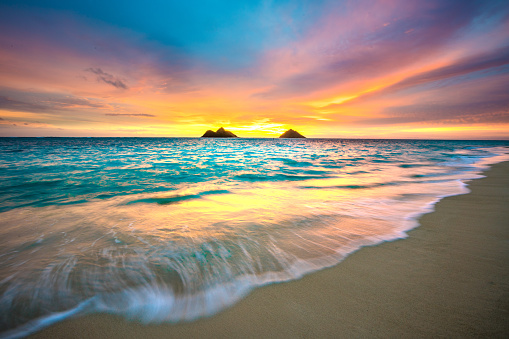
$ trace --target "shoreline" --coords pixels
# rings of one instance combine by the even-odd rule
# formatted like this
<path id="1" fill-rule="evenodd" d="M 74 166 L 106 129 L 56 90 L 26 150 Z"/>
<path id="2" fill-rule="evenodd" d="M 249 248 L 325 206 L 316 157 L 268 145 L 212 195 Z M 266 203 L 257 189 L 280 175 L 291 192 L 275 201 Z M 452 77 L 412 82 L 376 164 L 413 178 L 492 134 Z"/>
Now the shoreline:
<path id="1" fill-rule="evenodd" d="M 446 197 L 435 204 L 433 212 L 425 214 L 418 219 L 419 226 L 408 232 L 408 238 L 383 243 L 356 251 L 337 265 L 308 275 L 299 280 L 257 288 L 237 304 L 214 316 L 189 323 L 144 325 L 138 322 L 130 322 L 117 316 L 102 314 L 95 314 L 60 322 L 33 334 L 35 338 L 98 337 L 257 337 L 355 337 L 422 336 L 473 337 L 483 336 L 502 337 L 509 335 L 509 207 L 509 161 L 492 165 L 482 174 L 488 177 L 469 181 L 467 186 L 471 193 Z"/>

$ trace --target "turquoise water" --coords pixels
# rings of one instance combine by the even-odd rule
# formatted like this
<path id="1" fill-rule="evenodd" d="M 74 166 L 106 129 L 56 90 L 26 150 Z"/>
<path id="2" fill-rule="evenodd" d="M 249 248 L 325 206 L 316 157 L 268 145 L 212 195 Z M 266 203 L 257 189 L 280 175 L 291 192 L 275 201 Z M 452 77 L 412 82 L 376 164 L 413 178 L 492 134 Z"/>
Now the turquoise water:
<path id="1" fill-rule="evenodd" d="M 417 226 L 416 217 L 432 210 L 433 204 L 444 196 L 466 193 L 464 181 L 478 177 L 487 164 L 507 160 L 507 141 L 451 141 L 294 139 L 98 138 L 0 138 L 0 328 L 1 336 L 22 336 L 72 315 L 99 312 L 115 313 L 143 323 L 188 321 L 213 314 L 233 304 L 257 286 L 291 280 L 340 262 L 345 256 L 361 247 L 405 237 L 405 231 Z"/>

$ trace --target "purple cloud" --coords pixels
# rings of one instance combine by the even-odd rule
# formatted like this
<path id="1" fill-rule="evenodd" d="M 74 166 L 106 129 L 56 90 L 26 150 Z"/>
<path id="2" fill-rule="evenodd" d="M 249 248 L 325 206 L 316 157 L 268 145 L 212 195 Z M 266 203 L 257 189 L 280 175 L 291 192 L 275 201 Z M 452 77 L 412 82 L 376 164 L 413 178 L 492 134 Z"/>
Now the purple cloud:
<path id="1" fill-rule="evenodd" d="M 268 99 L 306 95 L 333 86 L 346 89 L 352 81 L 371 79 L 384 75 L 436 55 L 456 39 L 463 34 L 476 18 L 486 15 L 482 2 L 453 0 L 449 1 L 433 1 L 413 3 L 415 8 L 410 12 L 406 7 L 406 11 L 396 12 L 387 14 L 387 18 L 379 18 L 381 27 L 377 29 L 360 27 L 356 27 L 357 31 L 343 33 L 331 38 L 321 50 L 322 54 L 315 54 L 316 60 L 322 60 L 317 66 L 279 81 L 272 89 L 259 93 L 254 94 L 255 97 Z M 351 16 L 365 15 L 365 3 L 359 2 Z M 382 27 L 383 21 L 388 21 L 387 25 Z M 339 22 L 343 19 L 339 17 L 335 19 Z M 391 20 L 392 16 L 397 19 Z"/>
<path id="2" fill-rule="evenodd" d="M 45 113 L 49 113 L 57 111 L 69 111 L 79 109 L 104 109 L 109 107 L 109 106 L 96 100 L 58 93 L 27 92 L 10 89 L 2 89 L 0 92 L 0 109 L 19 112 Z"/>
<path id="3" fill-rule="evenodd" d="M 97 75 L 97 81 L 112 85 L 113 86 L 120 89 L 128 89 L 128 86 L 121 80 L 117 77 L 105 72 L 100 68 L 89 68 L 84 71 L 87 71 Z"/>
<path id="4" fill-rule="evenodd" d="M 156 116 L 152 114 L 142 113 L 107 113 L 104 115 L 109 116 L 132 116 L 149 117 L 154 117 Z"/>

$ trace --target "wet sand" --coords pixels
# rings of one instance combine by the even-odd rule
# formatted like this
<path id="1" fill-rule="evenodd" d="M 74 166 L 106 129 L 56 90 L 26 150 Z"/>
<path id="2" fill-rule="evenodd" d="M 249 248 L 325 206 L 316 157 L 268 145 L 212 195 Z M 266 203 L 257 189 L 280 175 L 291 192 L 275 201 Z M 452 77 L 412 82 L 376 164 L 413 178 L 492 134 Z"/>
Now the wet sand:
<path id="1" fill-rule="evenodd" d="M 409 238 L 361 249 L 336 266 L 307 276 L 298 281 L 267 286 L 254 291 L 238 304 L 215 316 L 190 323 L 178 324 L 144 325 L 114 316 L 99 314 L 68 320 L 45 329 L 32 336 L 38 338 L 161 338 L 169 337 L 240 338 L 285 337 L 437 337 L 509 337 L 509 161 L 495 165 L 485 173 L 488 177 L 469 182 L 471 193 L 442 199 L 435 207 L 435 211 L 420 218 L 420 226 L 409 233 Z"/>

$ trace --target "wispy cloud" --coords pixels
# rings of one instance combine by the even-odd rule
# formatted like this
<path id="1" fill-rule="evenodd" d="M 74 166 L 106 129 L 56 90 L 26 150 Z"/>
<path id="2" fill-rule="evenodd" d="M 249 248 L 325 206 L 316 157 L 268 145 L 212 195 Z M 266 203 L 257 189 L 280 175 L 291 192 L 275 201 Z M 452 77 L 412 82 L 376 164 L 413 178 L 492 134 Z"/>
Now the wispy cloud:
<path id="1" fill-rule="evenodd" d="M 0 96 L 0 109 L 18 112 L 34 112 L 36 113 L 44 111 L 48 109 L 47 106 L 36 103 L 25 102 L 12 99 L 6 96 Z"/>
<path id="2" fill-rule="evenodd" d="M 452 63 L 449 65 L 426 72 L 417 74 L 385 88 L 377 93 L 379 95 L 400 91 L 409 88 L 447 79 L 465 75 L 483 70 L 487 70 L 491 68 L 495 68 L 509 64 L 509 46 L 506 46 L 497 50 L 479 54 L 462 59 Z"/>
<path id="3" fill-rule="evenodd" d="M 156 116 L 152 114 L 142 113 L 107 113 L 104 115 L 109 116 L 127 116 L 138 117 L 136 116 L 143 117 L 154 117 Z"/>
<path id="4" fill-rule="evenodd" d="M 128 89 L 128 87 L 122 80 L 117 77 L 105 72 L 100 68 L 89 68 L 84 71 L 90 72 L 97 75 L 97 81 L 106 83 L 120 89 Z"/>
<path id="5" fill-rule="evenodd" d="M 0 110 L 15 112 L 20 113 L 26 112 L 38 114 L 50 115 L 54 117 L 59 116 L 63 119 L 67 120 L 79 119 L 80 121 L 94 117 L 95 120 L 100 120 L 101 115 L 111 116 L 142 117 L 155 117 L 155 115 L 147 113 L 139 113 L 139 107 L 122 103 L 119 103 L 101 98 L 94 98 L 78 96 L 65 93 L 51 92 L 39 92 L 18 90 L 4 87 L 0 89 Z M 88 114 L 84 115 L 85 111 Z"/>
<path id="6" fill-rule="evenodd" d="M 439 51 L 480 14 L 480 3 L 450 0 L 448 1 L 411 2 L 407 4 L 396 1 L 368 4 L 364 1 L 352 2 L 347 13 L 333 11 L 309 33 L 307 37 L 291 46 L 293 57 L 288 57 L 287 64 L 300 63 L 306 67 L 277 81 L 271 89 L 254 94 L 259 98 L 272 99 L 301 96 L 332 87 L 348 88 L 351 82 L 372 79 L 385 75 L 434 56 Z M 364 22 L 365 9 L 368 5 L 372 12 L 378 12 L 370 22 Z"/>
<path id="7" fill-rule="evenodd" d="M 363 124 L 380 125 L 417 123 L 462 124 L 497 123 L 509 123 L 509 100 L 501 100 L 499 101 L 485 101 L 473 103 L 441 104 L 420 104 L 403 106 L 389 107 L 385 109 L 389 116 L 371 119 L 365 119 L 358 122 Z"/>
<path id="8" fill-rule="evenodd" d="M 493 76 L 493 74 L 477 73 L 482 71 L 486 72 L 504 66 L 509 65 L 509 46 L 505 46 L 496 50 L 477 54 L 453 61 L 448 65 L 413 75 L 386 87 L 382 87 L 378 90 L 373 90 L 341 103 L 335 103 L 322 107 L 324 109 L 333 109 L 342 106 L 351 106 L 369 100 L 373 100 L 388 95 L 396 95 L 401 92 L 410 90 L 417 91 L 425 91 L 427 87 L 435 85 L 439 87 L 442 81 L 458 78 L 457 82 L 466 81 L 460 77 L 470 76 L 474 77 Z M 505 72 L 501 69 L 500 72 L 494 72 L 501 74 Z"/>
<path id="9" fill-rule="evenodd" d="M 32 92 L 9 89 L 0 89 L 0 109 L 17 112 L 46 113 L 61 111 L 68 111 L 88 109 L 106 109 L 111 108 L 111 106 L 96 99 L 84 98 L 66 94 L 56 93 Z"/>

